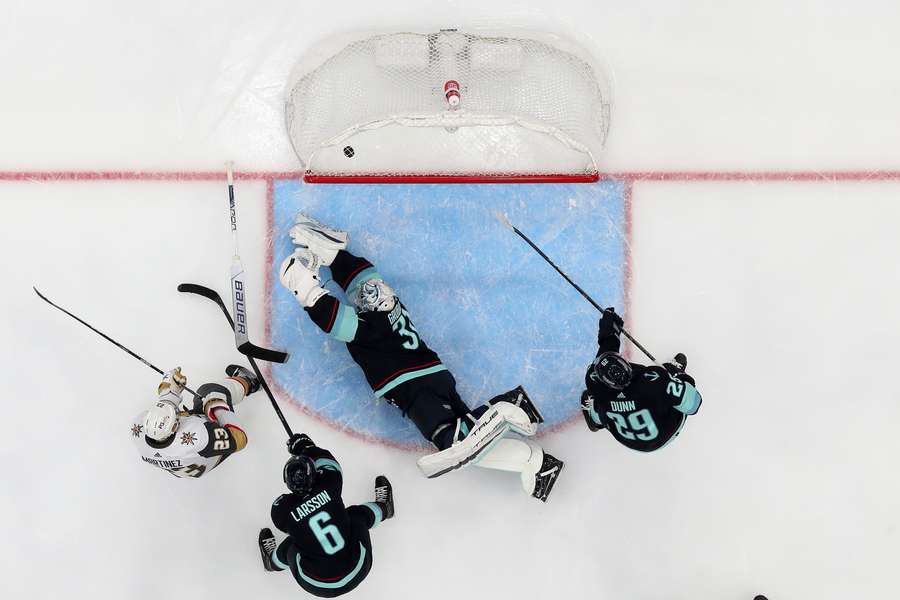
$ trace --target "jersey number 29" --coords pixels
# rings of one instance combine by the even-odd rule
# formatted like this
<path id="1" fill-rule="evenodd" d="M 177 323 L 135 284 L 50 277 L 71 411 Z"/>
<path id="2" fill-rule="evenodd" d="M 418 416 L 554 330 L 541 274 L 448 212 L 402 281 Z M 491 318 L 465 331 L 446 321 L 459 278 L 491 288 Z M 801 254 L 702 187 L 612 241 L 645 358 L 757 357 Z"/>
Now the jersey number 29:
<path id="1" fill-rule="evenodd" d="M 606 415 L 614 421 L 618 433 L 624 438 L 630 440 L 637 439 L 643 441 L 649 441 L 655 439 L 658 435 L 658 429 L 648 409 L 642 409 L 642 410 L 628 414 L 627 418 L 621 414 L 607 411 Z"/>
<path id="2" fill-rule="evenodd" d="M 328 512 L 323 511 L 318 513 L 309 519 L 309 527 L 317 539 L 325 553 L 329 555 L 333 555 L 345 546 L 345 541 L 336 525 L 332 524 L 325 525 L 331 518 Z"/>

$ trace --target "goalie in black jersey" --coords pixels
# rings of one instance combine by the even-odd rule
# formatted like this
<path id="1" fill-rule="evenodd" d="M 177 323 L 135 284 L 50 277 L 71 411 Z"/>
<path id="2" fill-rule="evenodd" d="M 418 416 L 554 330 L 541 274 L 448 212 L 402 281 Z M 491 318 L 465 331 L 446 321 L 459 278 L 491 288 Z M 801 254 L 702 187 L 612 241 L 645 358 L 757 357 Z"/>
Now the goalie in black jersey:
<path id="1" fill-rule="evenodd" d="M 585 376 L 586 390 L 581 394 L 582 410 L 588 426 L 592 432 L 605 428 L 622 444 L 632 449 L 645 452 L 658 450 L 673 440 L 680 432 L 689 415 L 695 414 L 699 409 L 702 399 L 694 384 L 694 379 L 686 373 L 687 359 L 683 354 L 677 354 L 671 363 L 666 363 L 662 366 L 645 366 L 628 362 L 619 354 L 622 319 L 611 307 L 603 311 L 599 326 L 597 355 Z"/>
<path id="2" fill-rule="evenodd" d="M 455 381 L 436 353 L 428 347 L 415 327 L 406 308 L 369 261 L 345 251 L 349 236 L 346 232 L 330 228 L 300 213 L 290 233 L 297 250 L 281 264 L 280 277 L 283 285 L 292 292 L 316 325 L 331 336 L 346 343 L 351 356 L 361 367 L 375 395 L 386 399 L 400 409 L 439 451 L 419 459 L 418 466 L 427 477 L 435 477 L 469 464 L 490 468 L 518 472 L 525 492 L 545 501 L 564 464 L 531 442 L 504 437 L 510 431 L 526 436 L 533 435 L 542 417 L 521 387 L 497 396 L 484 405 L 470 410 L 456 392 Z M 319 266 L 329 266 L 333 280 L 344 290 L 355 309 L 341 302 L 320 286 Z"/>
<path id="3" fill-rule="evenodd" d="M 271 519 L 276 528 L 289 535 L 279 544 L 269 528 L 261 529 L 259 536 L 259 546 L 264 567 L 268 571 L 290 570 L 299 585 L 312 595 L 328 598 L 340 596 L 356 588 L 367 577 L 372 565 L 372 548 L 369 530 L 394 515 L 393 489 L 385 476 L 377 476 L 375 483 L 375 500 L 345 508 L 342 498 L 342 473 L 340 465 L 331 453 L 316 446 L 306 434 L 295 434 L 288 440 L 288 449 L 292 456 L 284 466 L 283 477 L 290 493 L 279 496 L 271 507 Z"/>

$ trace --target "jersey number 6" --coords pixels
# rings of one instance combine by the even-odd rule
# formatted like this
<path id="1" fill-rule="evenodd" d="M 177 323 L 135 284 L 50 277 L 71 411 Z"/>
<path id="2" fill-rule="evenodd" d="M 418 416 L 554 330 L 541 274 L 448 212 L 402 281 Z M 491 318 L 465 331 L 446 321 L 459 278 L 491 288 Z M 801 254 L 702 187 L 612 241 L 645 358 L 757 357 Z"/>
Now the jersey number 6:
<path id="1" fill-rule="evenodd" d="M 323 511 L 310 518 L 309 523 L 309 527 L 317 539 L 325 553 L 329 555 L 333 555 L 345 546 L 345 541 L 337 527 L 334 524 L 322 525 L 328 522 L 331 518 L 328 512 Z"/>

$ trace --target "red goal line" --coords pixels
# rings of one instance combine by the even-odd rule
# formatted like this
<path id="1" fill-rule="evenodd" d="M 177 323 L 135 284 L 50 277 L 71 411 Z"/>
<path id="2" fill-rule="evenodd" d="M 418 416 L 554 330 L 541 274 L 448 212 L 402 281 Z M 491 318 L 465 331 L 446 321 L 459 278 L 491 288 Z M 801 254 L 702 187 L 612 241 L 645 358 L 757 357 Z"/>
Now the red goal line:
<path id="1" fill-rule="evenodd" d="M 900 181 L 900 170 L 856 170 L 849 171 L 632 171 L 601 173 L 598 180 L 618 180 L 630 182 L 651 181 L 668 182 L 739 182 L 743 181 L 772 182 Z M 108 181 L 217 181 L 226 179 L 224 171 L 153 171 L 131 170 L 67 171 L 0 171 L 0 181 L 26 182 Z M 236 179 L 255 181 L 298 180 L 303 178 L 304 173 L 300 171 L 239 171 L 234 174 Z M 441 180 L 440 183 L 475 183 L 481 180 Z M 516 183 L 515 178 L 494 181 L 498 183 Z M 396 179 L 392 183 L 405 183 L 414 182 Z"/>

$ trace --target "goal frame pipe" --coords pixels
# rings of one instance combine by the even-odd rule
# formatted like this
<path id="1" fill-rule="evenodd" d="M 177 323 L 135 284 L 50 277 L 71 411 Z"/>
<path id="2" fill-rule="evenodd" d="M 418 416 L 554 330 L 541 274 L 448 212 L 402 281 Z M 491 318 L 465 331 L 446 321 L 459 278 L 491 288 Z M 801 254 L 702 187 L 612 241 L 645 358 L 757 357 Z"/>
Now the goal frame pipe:
<path id="1" fill-rule="evenodd" d="M 537 184 L 560 183 L 597 183 L 600 179 L 599 173 L 576 174 L 543 174 L 521 175 L 400 175 L 393 176 L 387 175 L 321 175 L 308 172 L 303 175 L 303 182 L 314 184 Z"/>

